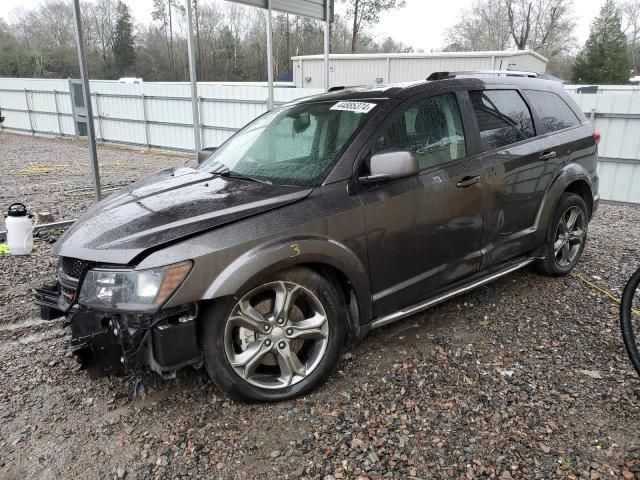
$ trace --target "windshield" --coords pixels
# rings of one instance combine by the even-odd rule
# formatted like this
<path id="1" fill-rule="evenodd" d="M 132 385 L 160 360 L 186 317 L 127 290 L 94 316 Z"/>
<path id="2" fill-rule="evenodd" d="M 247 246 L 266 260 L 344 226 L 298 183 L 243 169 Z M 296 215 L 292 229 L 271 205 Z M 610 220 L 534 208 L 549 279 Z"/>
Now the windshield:
<path id="1" fill-rule="evenodd" d="M 219 148 L 198 167 L 200 169 L 219 172 L 224 166 L 229 173 L 261 180 L 276 184 L 304 186 L 318 186 L 338 159 L 370 111 L 377 107 L 374 102 L 333 102 L 294 105 L 274 110 L 260 117 L 242 129 Z"/>

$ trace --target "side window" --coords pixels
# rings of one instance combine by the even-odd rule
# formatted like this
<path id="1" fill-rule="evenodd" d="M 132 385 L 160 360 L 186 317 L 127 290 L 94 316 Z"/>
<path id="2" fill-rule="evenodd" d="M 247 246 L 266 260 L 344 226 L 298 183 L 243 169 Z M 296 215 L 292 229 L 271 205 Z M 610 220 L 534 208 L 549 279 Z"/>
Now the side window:
<path id="1" fill-rule="evenodd" d="M 438 96 L 426 98 L 397 114 L 392 122 L 378 139 L 374 147 L 374 153 L 392 149 L 410 149 L 416 154 L 421 170 L 442 164 L 452 160 L 460 159 L 466 156 L 465 138 L 459 108 L 454 94 L 447 94 Z"/>
<path id="2" fill-rule="evenodd" d="M 532 118 L 528 107 L 518 92 L 514 90 L 487 90 L 485 91 L 470 91 L 469 93 L 479 128 L 482 144 L 482 150 L 485 151 L 509 145 L 535 136 Z"/>
<path id="3" fill-rule="evenodd" d="M 573 111 L 561 97 L 555 93 L 543 91 L 527 90 L 526 95 L 530 101 L 530 103 L 537 113 L 541 120 L 546 132 L 552 132 L 580 125 L 580 120 Z"/>

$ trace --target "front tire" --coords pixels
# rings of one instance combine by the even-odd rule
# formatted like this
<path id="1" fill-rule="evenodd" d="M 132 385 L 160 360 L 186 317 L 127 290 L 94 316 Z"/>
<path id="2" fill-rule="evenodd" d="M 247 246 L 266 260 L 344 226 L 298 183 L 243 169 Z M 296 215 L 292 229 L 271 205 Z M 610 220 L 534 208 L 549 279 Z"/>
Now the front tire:
<path id="1" fill-rule="evenodd" d="M 213 381 L 224 393 L 235 399 L 248 402 L 266 402 L 286 400 L 303 394 L 322 384 L 335 368 L 345 341 L 347 320 L 346 307 L 334 285 L 318 273 L 308 268 L 296 267 L 275 274 L 258 284 L 239 292 L 233 299 L 218 302 L 205 314 L 203 329 L 203 346 L 206 370 Z"/>
<path id="2" fill-rule="evenodd" d="M 564 193 L 560 199 L 548 228 L 544 248 L 544 258 L 536 262 L 539 272 L 548 276 L 564 276 L 571 272 L 578 262 L 586 244 L 589 217 L 587 207 L 583 199 L 578 195 L 571 193 Z"/>

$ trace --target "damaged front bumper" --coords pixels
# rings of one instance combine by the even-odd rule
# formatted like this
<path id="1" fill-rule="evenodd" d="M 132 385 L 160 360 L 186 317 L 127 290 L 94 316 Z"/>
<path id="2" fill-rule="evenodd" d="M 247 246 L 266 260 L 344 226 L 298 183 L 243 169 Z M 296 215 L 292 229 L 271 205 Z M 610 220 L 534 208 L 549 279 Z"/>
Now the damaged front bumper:
<path id="1" fill-rule="evenodd" d="M 44 284 L 41 288 L 36 289 L 35 302 L 41 309 L 41 318 L 49 320 L 65 316 L 71 329 L 71 348 L 82 368 L 87 370 L 90 378 L 94 379 L 109 375 L 120 375 L 143 364 L 147 364 L 153 370 L 164 378 L 174 378 L 177 370 L 189 365 L 199 367 L 202 363 L 202 355 L 198 340 L 197 328 L 198 306 L 194 304 L 163 310 L 153 314 L 118 312 L 105 312 L 78 305 L 75 298 L 80 281 L 71 282 L 62 274 L 57 281 Z"/>
<path id="2" fill-rule="evenodd" d="M 197 311 L 195 304 L 159 312 L 155 315 L 148 315 L 102 312 L 82 307 L 72 310 L 68 317 L 72 333 L 71 348 L 92 379 L 107 375 L 119 375 L 144 363 L 164 378 L 174 378 L 176 370 L 189 365 L 198 366 L 203 362 L 197 339 L 196 323 Z"/>

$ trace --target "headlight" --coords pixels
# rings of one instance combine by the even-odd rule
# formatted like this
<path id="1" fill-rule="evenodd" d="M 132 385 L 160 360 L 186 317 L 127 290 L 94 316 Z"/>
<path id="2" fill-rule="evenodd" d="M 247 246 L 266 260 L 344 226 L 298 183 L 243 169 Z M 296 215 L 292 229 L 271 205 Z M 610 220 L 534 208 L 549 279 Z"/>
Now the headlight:
<path id="1" fill-rule="evenodd" d="M 189 261 L 181 263 L 142 271 L 107 269 L 91 269 L 86 274 L 81 289 L 78 302 L 82 305 L 99 309 L 112 310 L 152 312 L 158 309 L 177 289 L 182 283 L 191 269 L 192 263 Z"/>

